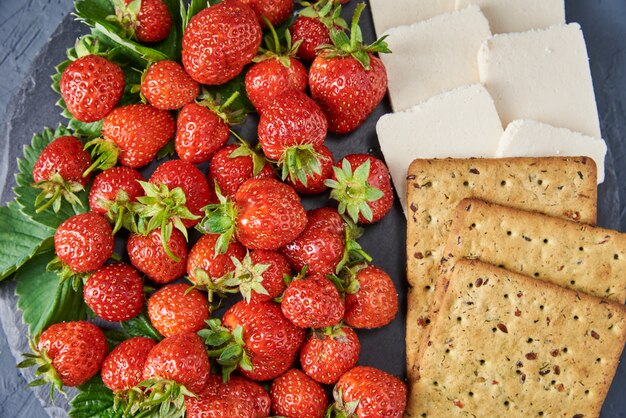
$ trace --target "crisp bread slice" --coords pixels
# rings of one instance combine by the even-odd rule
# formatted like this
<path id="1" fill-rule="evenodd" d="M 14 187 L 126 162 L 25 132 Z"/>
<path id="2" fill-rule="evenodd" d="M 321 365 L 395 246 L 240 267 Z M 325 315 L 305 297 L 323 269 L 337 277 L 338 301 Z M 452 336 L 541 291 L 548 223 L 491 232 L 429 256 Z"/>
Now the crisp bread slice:
<path id="1" fill-rule="evenodd" d="M 418 379 L 413 382 L 406 416 L 431 418 L 463 416 L 484 417 L 597 417 L 616 370 L 626 337 L 626 306 L 567 289 L 474 260 L 459 260 L 448 270 L 449 282 L 439 313 L 434 319 L 429 329 L 420 363 Z"/>
<path id="2" fill-rule="evenodd" d="M 415 160 L 408 169 L 407 218 L 407 273 L 409 284 L 412 288 L 408 295 L 407 328 L 406 338 L 407 352 L 407 375 L 412 375 L 422 333 L 428 322 L 428 313 L 433 299 L 437 266 L 441 260 L 456 205 L 464 198 L 474 197 L 500 204 L 591 224 L 595 224 L 597 199 L 596 178 L 596 165 L 592 159 L 584 157 L 543 157 L 535 158 L 479 159 L 425 159 Z"/>

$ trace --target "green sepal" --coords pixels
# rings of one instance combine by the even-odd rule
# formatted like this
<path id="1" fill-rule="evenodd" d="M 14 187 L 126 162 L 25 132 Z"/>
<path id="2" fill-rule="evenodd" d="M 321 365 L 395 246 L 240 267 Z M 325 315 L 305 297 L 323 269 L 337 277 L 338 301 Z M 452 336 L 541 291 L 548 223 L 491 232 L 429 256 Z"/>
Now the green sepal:
<path id="1" fill-rule="evenodd" d="M 66 393 L 63 389 L 63 382 L 57 372 L 52 365 L 52 359 L 47 355 L 47 351 L 45 347 L 40 350 L 38 349 L 39 341 L 37 336 L 33 339 L 29 339 L 29 346 L 33 354 L 22 354 L 27 359 L 19 363 L 15 367 L 22 368 L 37 366 L 35 374 L 36 380 L 29 383 L 29 386 L 40 386 L 49 383 L 50 385 L 50 398 L 53 402 L 55 391 L 58 391 L 67 397 Z"/>
<path id="2" fill-rule="evenodd" d="M 114 142 L 101 138 L 97 138 L 90 141 L 85 144 L 85 149 L 90 150 L 90 154 L 93 161 L 92 165 L 83 173 L 83 177 L 87 176 L 93 171 L 97 169 L 102 171 L 114 167 L 117 163 L 119 155 L 120 149 Z"/>
<path id="3" fill-rule="evenodd" d="M 72 288 L 77 292 L 82 288 L 81 286 L 85 283 L 90 274 L 91 273 L 79 273 L 75 272 L 66 264 L 61 261 L 58 257 L 54 257 L 46 266 L 46 271 L 51 272 L 55 272 L 59 278 L 61 284 L 67 282 L 71 283 Z"/>
<path id="4" fill-rule="evenodd" d="M 186 411 L 184 405 L 184 401 L 185 397 L 197 397 L 194 393 L 189 390 L 183 385 L 171 380 L 156 378 L 141 381 L 133 391 L 135 398 L 126 400 L 123 406 L 126 415 L 137 417 L 168 417 L 166 418 L 184 417 Z"/>
<path id="5" fill-rule="evenodd" d="M 268 161 L 264 155 L 260 150 L 260 146 L 259 144 L 253 149 L 250 144 L 234 131 L 231 128 L 230 133 L 239 141 L 239 145 L 234 151 L 229 154 L 228 158 L 235 158 L 243 156 L 245 157 L 248 156 L 252 158 L 253 166 L 253 176 L 257 176 L 263 169 L 268 162 Z"/>
<path id="6" fill-rule="evenodd" d="M 302 43 L 302 39 L 292 44 L 292 38 L 289 29 L 285 29 L 283 37 L 284 45 L 282 43 L 277 31 L 268 19 L 264 16 L 262 17 L 270 31 L 271 32 L 264 37 L 265 48 L 260 48 L 257 55 L 252 61 L 256 63 L 272 59 L 277 59 L 281 64 L 287 68 L 290 68 L 291 64 L 290 57 L 295 57 L 299 48 Z"/>
<path id="7" fill-rule="evenodd" d="M 237 101 L 242 93 L 238 90 L 233 91 L 223 102 L 221 93 L 213 94 L 205 88 L 196 100 L 196 104 L 205 107 L 209 109 L 224 121 L 227 125 L 231 126 L 243 123 L 247 115 L 247 111 L 240 107 Z"/>
<path id="8" fill-rule="evenodd" d="M 356 241 L 364 234 L 364 229 L 360 227 L 344 214 L 345 215 L 341 215 L 346 224 L 344 240 L 345 243 L 342 258 L 336 267 L 335 273 L 340 274 L 344 267 L 366 262 L 370 262 L 373 260 L 371 256 L 362 249 L 361 245 Z"/>
<path id="9" fill-rule="evenodd" d="M 75 193 L 84 191 L 84 186 L 78 182 L 72 181 L 66 182 L 58 172 L 51 175 L 49 180 L 46 180 L 35 183 L 31 186 L 42 190 L 35 200 L 36 213 L 40 213 L 51 206 L 56 214 L 60 211 L 61 205 L 63 199 L 73 206 L 84 206 Z"/>
<path id="10" fill-rule="evenodd" d="M 361 400 L 357 400 L 346 403 L 344 402 L 343 397 L 342 389 L 337 389 L 337 385 L 333 389 L 333 395 L 335 402 L 327 409 L 326 416 L 328 418 L 334 417 L 335 418 L 358 418 L 356 411 Z"/>
<path id="11" fill-rule="evenodd" d="M 236 284 L 243 298 L 249 303 L 253 292 L 264 295 L 269 296 L 268 290 L 262 285 L 263 279 L 263 274 L 270 268 L 271 264 L 255 264 L 252 260 L 249 252 L 248 251 L 242 261 L 239 260 L 235 257 L 230 257 L 235 267 L 233 275 Z"/>
<path id="12" fill-rule="evenodd" d="M 337 27 L 348 30 L 347 22 L 341 17 L 342 8 L 339 0 L 320 0 L 314 3 L 304 1 L 299 3 L 304 7 L 297 12 L 298 15 L 311 18 L 317 19 L 329 29 L 335 27 Z"/>
<path id="13" fill-rule="evenodd" d="M 215 360 L 222 368 L 222 376 L 225 383 L 229 381 L 231 373 L 238 367 L 250 371 L 253 367 L 251 361 L 246 352 L 243 337 L 243 326 L 237 327 L 232 331 L 222 325 L 221 320 L 214 318 L 206 321 L 208 327 L 198 332 L 198 335 L 201 336 L 209 347 L 208 353 L 209 357 Z"/>
<path id="14" fill-rule="evenodd" d="M 218 203 L 214 204 L 210 204 L 203 208 L 206 214 L 196 227 L 197 230 L 204 234 L 218 234 L 220 235 L 215 244 L 215 254 L 222 254 L 226 252 L 230 243 L 234 238 L 234 234 L 236 229 L 237 209 L 235 204 L 221 193 L 220 187 L 216 184 L 215 187 L 216 195 L 218 199 Z"/>
<path id="15" fill-rule="evenodd" d="M 308 182 L 308 178 L 314 174 L 321 175 L 321 160 L 327 158 L 315 150 L 312 144 L 304 144 L 287 148 L 282 155 L 278 162 L 278 166 L 281 170 L 281 176 L 282 180 L 288 179 L 294 183 L 300 181 L 305 187 Z"/>
<path id="16" fill-rule="evenodd" d="M 134 212 L 133 211 L 133 203 L 130 199 L 126 191 L 119 189 L 114 200 L 112 201 L 104 199 L 99 199 L 98 203 L 102 208 L 106 210 L 105 217 L 114 225 L 113 230 L 113 235 L 115 235 L 122 227 L 131 232 L 137 233 L 137 224 Z"/>
<path id="17" fill-rule="evenodd" d="M 233 279 L 233 275 L 230 271 L 220 278 L 213 278 L 204 270 L 200 268 L 196 268 L 193 273 L 193 280 L 190 276 L 189 279 L 194 285 L 187 290 L 188 292 L 195 288 L 196 289 L 200 289 L 207 292 L 207 297 L 211 307 L 212 312 L 218 309 L 221 304 L 221 300 L 226 298 L 230 294 L 234 294 L 239 292 L 236 281 Z M 219 297 L 218 305 L 214 307 L 215 296 Z"/>

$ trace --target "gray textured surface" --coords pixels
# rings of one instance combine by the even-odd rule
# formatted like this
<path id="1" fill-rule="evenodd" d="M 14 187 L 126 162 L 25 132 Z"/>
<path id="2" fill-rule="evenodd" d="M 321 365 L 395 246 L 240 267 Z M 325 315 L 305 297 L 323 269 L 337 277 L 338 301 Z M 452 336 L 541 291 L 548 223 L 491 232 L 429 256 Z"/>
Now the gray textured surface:
<path id="1" fill-rule="evenodd" d="M 4 138 L 0 164 L 0 181 L 1 203 L 11 199 L 12 176 L 15 169 L 15 158 L 22 144 L 28 142 L 33 132 L 39 131 L 45 126 L 55 126 L 61 119 L 53 103 L 57 99 L 49 87 L 49 77 L 55 64 L 61 60 L 65 48 L 71 45 L 79 27 L 67 18 L 43 54 L 36 59 L 31 67 L 36 54 L 71 8 L 70 0 L 32 0 L 19 2 L 0 0 L 0 71 L 0 110 L 7 118 L 1 134 Z M 610 166 L 614 173 L 608 173 L 612 179 L 601 190 L 601 224 L 626 230 L 626 209 L 616 199 L 618 192 L 622 197 L 622 202 L 626 201 L 626 183 L 615 179 L 626 179 L 626 146 L 623 141 L 626 134 L 626 2 L 622 0 L 566 0 L 568 21 L 580 21 L 587 40 L 603 132 L 611 148 Z M 14 367 L 15 360 L 9 348 L 25 344 L 16 327 L 21 321 L 11 302 L 14 284 L 10 281 L 0 285 L 0 317 L 9 337 L 9 345 L 4 332 L 0 332 L 0 417 L 45 417 L 46 413 Z M 361 363 L 375 365 L 387 364 L 387 371 L 398 374 L 403 373 L 403 319 L 399 316 L 390 327 L 383 330 L 361 333 L 364 351 L 360 359 Z M 390 274 L 403 281 L 402 262 L 403 232 L 382 246 L 375 238 L 385 236 L 387 230 L 398 230 L 403 221 L 397 204 L 393 213 L 382 222 L 368 229 L 362 245 L 382 265 L 389 264 Z M 330 138 L 329 145 L 338 158 L 349 152 L 366 152 L 371 148 L 376 148 L 376 140 L 373 127 L 376 119 L 389 108 L 385 103 L 354 135 L 342 140 Z M 603 418 L 626 417 L 626 400 L 620 398 L 626 387 L 626 363 L 620 369 L 603 410 Z M 47 408 L 48 415 L 63 416 L 63 399 L 58 397 L 57 408 Z M 375 347 L 382 347 L 383 355 L 379 354 Z M 404 311 L 404 299 L 400 307 Z M 369 26 L 368 15 L 365 24 Z"/>

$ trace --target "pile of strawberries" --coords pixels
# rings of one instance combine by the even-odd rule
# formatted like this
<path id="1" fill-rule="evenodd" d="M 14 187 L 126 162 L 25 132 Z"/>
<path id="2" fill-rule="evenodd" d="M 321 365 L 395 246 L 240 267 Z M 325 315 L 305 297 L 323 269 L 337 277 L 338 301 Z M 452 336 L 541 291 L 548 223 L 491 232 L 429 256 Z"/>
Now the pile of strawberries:
<path id="1" fill-rule="evenodd" d="M 159 288 L 146 299 L 150 323 L 164 338 L 160 341 L 142 337 L 128 339 L 108 353 L 104 331 L 88 321 L 56 323 L 36 338 L 24 366 L 39 365 L 38 374 L 54 388 L 81 385 L 99 372 L 125 415 L 183 415 L 190 417 L 324 417 L 402 417 L 406 402 L 406 387 L 398 378 L 371 367 L 356 366 L 361 345 L 354 329 L 382 327 L 390 323 L 398 312 L 398 295 L 391 280 L 358 245 L 359 225 L 377 222 L 390 211 L 393 201 L 389 172 L 383 162 L 367 154 L 351 154 L 336 162 L 324 143 L 328 131 L 345 135 L 357 128 L 383 99 L 387 85 L 386 71 L 374 52 L 388 52 L 383 40 L 364 46 L 358 20 L 364 5 L 358 5 L 349 32 L 337 0 L 321 0 L 300 10 L 282 47 L 274 27 L 291 17 L 293 0 L 224 0 L 197 13 L 188 23 L 182 41 L 182 65 L 169 59 L 153 63 L 143 74 L 140 89 L 143 103 L 118 105 L 127 87 L 122 69 L 104 56 L 86 54 L 77 58 L 63 71 L 60 88 L 63 100 L 74 118 L 85 123 L 103 120 L 101 137 L 85 144 L 73 136 L 57 137 L 41 154 L 33 170 L 34 186 L 43 190 L 37 200 L 38 210 L 59 210 L 63 199 L 74 205 L 81 203 L 75 194 L 89 185 L 89 212 L 69 218 L 59 226 L 54 237 L 56 259 L 48 266 L 83 290 L 85 302 L 98 317 L 111 322 L 126 321 L 139 315 L 145 306 L 144 277 Z M 173 22 L 162 0 L 112 0 L 116 8 L 115 20 L 136 40 L 150 44 L 166 38 Z M 224 84 L 245 71 L 245 92 L 259 113 L 257 148 L 242 140 L 229 146 L 230 126 L 243 116 L 229 107 L 236 98 L 210 97 L 202 86 Z M 137 169 L 153 161 L 158 151 L 173 139 L 178 157 L 160 164 L 147 181 Z M 298 194 L 320 194 L 328 189 L 338 205 L 306 211 Z M 115 235 L 126 229 L 128 263 L 112 262 Z M 235 292 L 244 296 L 218 319 L 211 316 L 222 299 Z M 201 238 L 188 249 L 188 227 L 202 232 Z M 333 385 L 334 402 L 330 407 L 324 385 Z M 210 161 L 209 173 L 202 173 L 194 164 Z M 266 47 L 261 48 L 263 28 L 267 29 Z"/>

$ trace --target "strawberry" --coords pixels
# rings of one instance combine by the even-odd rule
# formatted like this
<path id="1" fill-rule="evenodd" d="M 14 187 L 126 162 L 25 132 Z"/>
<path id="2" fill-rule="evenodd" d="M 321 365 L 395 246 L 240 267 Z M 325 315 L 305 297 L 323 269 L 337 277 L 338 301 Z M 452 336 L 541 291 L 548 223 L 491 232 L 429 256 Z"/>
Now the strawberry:
<path id="1" fill-rule="evenodd" d="M 137 316 L 142 311 L 144 299 L 143 280 L 134 268 L 127 264 L 120 263 L 102 267 L 89 277 L 83 289 L 85 302 L 94 312 L 98 316 L 107 321 L 115 322 L 128 320 Z"/>
<path id="2" fill-rule="evenodd" d="M 334 283 L 323 275 L 319 274 L 315 274 L 302 279 L 296 279 L 288 286 L 283 295 L 281 305 L 282 312 L 289 320 L 297 326 L 305 328 L 309 327 L 318 328 L 337 325 L 343 317 L 345 308 L 344 303 Z"/>
<path id="3" fill-rule="evenodd" d="M 407 393 L 405 384 L 399 379 L 383 371 L 371 367 L 357 366 L 341 376 L 333 391 L 335 403 L 332 408 L 343 416 L 348 416 L 362 418 L 377 418 L 382 417 L 401 418 L 406 407 Z"/>
<path id="4" fill-rule="evenodd" d="M 294 42 L 300 41 L 301 44 L 297 52 L 297 56 L 304 61 L 310 63 L 315 59 L 319 52 L 318 47 L 325 45 L 331 44 L 331 40 L 329 32 L 330 28 L 348 29 L 346 23 L 341 17 L 341 7 L 337 6 L 335 1 L 331 0 L 321 0 L 314 3 L 304 2 L 305 7 L 297 13 L 297 17 L 290 29 Z"/>
<path id="5" fill-rule="evenodd" d="M 329 207 L 324 207 L 312 210 L 307 212 L 308 221 L 307 226 L 309 228 L 322 229 L 327 232 L 338 235 L 344 236 L 346 231 L 347 225 L 345 220 L 339 214 L 336 209 Z"/>
<path id="6" fill-rule="evenodd" d="M 128 239 L 127 244 L 127 251 L 131 262 L 133 266 L 145 274 L 153 281 L 160 284 L 168 283 L 184 275 L 186 268 L 188 251 L 184 235 L 179 231 L 174 229 L 167 244 L 168 249 L 180 260 L 176 261 L 167 255 L 162 244 L 162 240 L 161 231 L 157 229 L 145 235 L 137 234 L 131 234 Z"/>
<path id="7" fill-rule="evenodd" d="M 240 145 L 230 144 L 220 149 L 212 156 L 209 168 L 209 176 L 220 189 L 221 193 L 226 197 L 233 198 L 240 186 L 247 180 L 251 178 L 274 178 L 275 176 L 271 165 L 267 164 L 265 159 L 247 146 L 242 144 Z"/>
<path id="8" fill-rule="evenodd" d="M 319 174 L 314 172 L 308 176 L 306 186 L 297 176 L 292 182 L 290 178 L 287 179 L 287 183 L 291 185 L 298 192 L 302 194 L 318 194 L 326 191 L 327 187 L 325 184 L 325 180 L 332 177 L 334 160 L 332 152 L 325 145 L 321 145 L 314 148 L 314 152 L 320 156 L 319 160 L 320 168 Z"/>
<path id="9" fill-rule="evenodd" d="M 334 46 L 325 48 L 312 63 L 309 74 L 309 81 L 312 98 L 316 101 L 328 119 L 329 131 L 341 134 L 346 134 L 355 130 L 369 115 L 383 99 L 387 90 L 387 75 L 383 62 L 372 53 L 386 53 L 390 52 L 383 37 L 367 47 L 363 43 L 361 31 L 358 26 L 358 20 L 365 4 L 361 3 L 356 8 L 352 23 L 351 35 L 350 39 L 342 32 L 334 28 L 329 32 Z"/>
<path id="10" fill-rule="evenodd" d="M 198 83 L 191 78 L 177 62 L 169 60 L 162 60 L 151 65 L 146 71 L 141 82 L 141 93 L 153 107 L 158 109 L 173 110 L 182 108 L 185 105 L 194 101 L 200 90 Z"/>
<path id="11" fill-rule="evenodd" d="M 238 398 L 230 398 L 213 393 L 209 388 L 195 397 L 185 396 L 185 400 L 186 418 L 193 418 L 254 418 L 254 412 L 251 404 L 243 402 Z"/>
<path id="12" fill-rule="evenodd" d="M 262 37 L 262 32 L 254 11 L 247 5 L 235 0 L 227 0 L 209 7 L 201 11 L 193 17 L 187 26 L 182 41 L 182 62 L 185 69 L 193 79 L 202 84 L 213 85 L 223 84 L 237 76 L 254 57 L 261 43 Z"/>
<path id="13" fill-rule="evenodd" d="M 324 418 L 328 402 L 324 388 L 301 371 L 296 369 L 291 369 L 275 380 L 272 384 L 270 392 L 272 403 L 272 411 L 275 415 L 282 416 L 287 416 L 291 418 Z"/>
<path id="14" fill-rule="evenodd" d="M 287 259 L 278 252 L 263 250 L 254 250 L 246 254 L 245 258 L 239 262 L 235 262 L 234 278 L 237 284 L 239 290 L 247 302 L 256 301 L 266 301 L 278 297 L 286 288 L 285 277 L 289 277 L 291 272 L 291 267 Z"/>
<path id="15" fill-rule="evenodd" d="M 35 381 L 30 385 L 40 385 L 47 382 L 51 384 L 50 394 L 52 398 L 55 389 L 62 391 L 62 386 L 79 386 L 86 382 L 98 373 L 107 353 L 107 344 L 104 334 L 100 328 L 86 321 L 77 321 L 73 322 L 63 322 L 52 325 L 43 332 L 37 342 L 31 342 L 31 348 L 34 354 L 23 354 L 27 358 L 17 366 L 21 368 L 38 365 L 36 376 L 44 375 L 39 379 Z"/>
<path id="16" fill-rule="evenodd" d="M 262 28 L 265 28 L 279 25 L 287 20 L 291 14 L 294 5 L 292 0 L 241 0 L 241 2 L 247 4 L 253 9 L 258 20 Z"/>
<path id="17" fill-rule="evenodd" d="M 111 16 L 108 20 L 117 21 L 128 37 L 135 38 L 141 42 L 148 43 L 153 43 L 161 41 L 168 37 L 172 26 L 172 19 L 167 6 L 163 0 L 112 0 L 115 10 L 115 16 Z"/>
<path id="18" fill-rule="evenodd" d="M 125 79 L 123 71 L 116 65 L 105 58 L 95 55 L 86 55 L 74 61 L 63 71 L 60 82 L 60 89 L 63 100 L 72 116 L 78 120 L 86 123 L 98 121 L 105 117 L 116 106 L 123 94 L 125 87 Z"/>
<path id="19" fill-rule="evenodd" d="M 205 320 L 209 319 L 210 315 L 209 306 L 205 296 L 197 290 L 192 288 L 188 285 L 179 283 L 163 287 L 151 296 L 148 300 L 148 315 L 153 326 L 163 335 L 167 337 L 180 334 L 195 332 L 205 327 Z"/>
<path id="20" fill-rule="evenodd" d="M 233 375 L 226 386 L 226 391 L 232 398 L 237 399 L 250 398 L 253 406 L 253 418 L 268 418 L 270 414 L 270 410 L 271 400 L 269 395 L 263 387 L 257 383 L 243 376 Z"/>
<path id="21" fill-rule="evenodd" d="M 74 193 L 83 190 L 88 180 L 88 176 L 83 177 L 83 173 L 88 169 L 91 164 L 90 155 L 84 150 L 83 142 L 72 136 L 63 136 L 55 139 L 46 146 L 35 162 L 32 173 L 34 182 L 33 186 L 42 190 L 35 200 L 35 205 L 39 213 L 52 205 L 55 212 L 59 212 L 63 198 L 73 205 L 83 206 L 80 200 Z M 49 199 L 45 204 L 41 204 L 45 199 Z"/>
<path id="22" fill-rule="evenodd" d="M 115 226 L 113 230 L 114 235 L 124 225 L 129 228 L 129 217 L 132 216 L 132 204 L 138 197 L 143 195 L 143 189 L 138 181 L 143 181 L 144 177 L 137 171 L 131 168 L 122 166 L 116 166 L 103 171 L 96 176 L 92 184 L 89 194 L 89 201 L 90 209 L 94 212 L 107 217 Z"/>
<path id="23" fill-rule="evenodd" d="M 398 310 L 398 295 L 391 279 L 381 268 L 365 264 L 360 264 L 348 270 L 351 275 L 348 279 L 350 283 L 347 287 L 345 320 L 346 324 L 356 328 L 377 328 L 388 324 L 393 320 Z"/>
<path id="24" fill-rule="evenodd" d="M 104 360 L 101 374 L 104 385 L 118 395 L 132 388 L 140 383 L 143 379 L 143 369 L 149 353 L 157 342 L 149 338 L 141 337 L 135 337 L 121 342 Z"/>
<path id="25" fill-rule="evenodd" d="M 355 366 L 358 360 L 360 351 L 360 343 L 357 335 L 351 328 L 341 325 L 336 327 L 331 327 L 321 330 L 314 330 L 309 337 L 303 346 L 300 352 L 300 362 L 305 373 L 319 383 L 329 384 L 333 384 L 337 382 L 340 376 Z"/>
<path id="26" fill-rule="evenodd" d="M 291 241 L 300 234 L 306 225 L 306 213 L 296 192 L 290 186 L 273 179 L 257 179 L 253 178 L 246 181 L 239 189 L 232 200 L 226 198 L 219 193 L 218 198 L 221 203 L 208 205 L 206 215 L 197 228 L 205 233 L 217 233 L 222 235 L 216 244 L 216 250 L 224 253 L 234 234 L 240 243 L 250 249 L 276 250 Z"/>
<path id="27" fill-rule="evenodd" d="M 96 139 L 89 142 L 85 145 L 92 148 L 91 155 L 96 159 L 88 171 L 98 168 L 102 170 L 113 167 L 119 161 L 123 165 L 134 168 L 141 167 L 151 162 L 155 157 L 158 151 L 165 146 L 174 135 L 175 129 L 175 122 L 168 111 L 157 109 L 147 104 L 132 104 L 117 108 L 110 112 L 104 120 L 102 130 L 103 138 Z"/>
<path id="28" fill-rule="evenodd" d="M 333 179 L 326 180 L 326 185 L 332 189 L 330 197 L 339 202 L 338 212 L 342 214 L 346 212 L 354 222 L 365 223 L 374 223 L 383 218 L 391 209 L 393 205 L 393 192 L 388 169 L 382 161 L 370 155 L 364 154 L 349 154 L 335 165 Z"/>
<path id="29" fill-rule="evenodd" d="M 299 180 L 306 185 L 308 176 L 321 173 L 320 160 L 324 158 L 314 149 L 323 144 L 327 133 L 327 123 L 324 115 L 315 102 L 304 93 L 294 90 L 287 90 L 280 94 L 266 106 L 259 120 L 258 129 L 259 142 L 264 153 L 268 158 L 277 161 L 282 171 L 282 179 L 289 177 L 291 181 Z"/>

